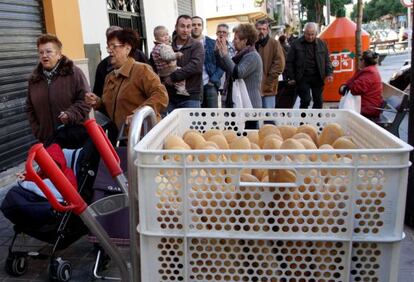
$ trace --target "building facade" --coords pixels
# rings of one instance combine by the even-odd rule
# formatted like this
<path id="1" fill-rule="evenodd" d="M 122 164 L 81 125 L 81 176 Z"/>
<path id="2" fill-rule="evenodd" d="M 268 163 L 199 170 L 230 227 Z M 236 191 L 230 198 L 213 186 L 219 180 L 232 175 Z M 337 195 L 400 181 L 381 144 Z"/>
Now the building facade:
<path id="1" fill-rule="evenodd" d="M 27 155 L 27 150 L 35 141 L 30 129 L 25 111 L 25 102 L 27 94 L 27 80 L 38 62 L 36 40 L 39 35 L 46 32 L 56 34 L 63 43 L 63 53 L 75 62 L 83 71 L 93 87 L 96 66 L 102 58 L 107 57 L 105 31 L 111 25 L 119 25 L 123 27 L 131 27 L 140 33 L 142 41 L 142 50 L 147 53 L 152 49 L 154 39 L 152 33 L 153 28 L 157 25 L 164 25 L 172 32 L 174 28 L 176 19 L 179 14 L 196 15 L 194 0 L 174 0 L 170 1 L 160 0 L 0 0 L 0 56 L 0 172 L 23 162 Z"/>

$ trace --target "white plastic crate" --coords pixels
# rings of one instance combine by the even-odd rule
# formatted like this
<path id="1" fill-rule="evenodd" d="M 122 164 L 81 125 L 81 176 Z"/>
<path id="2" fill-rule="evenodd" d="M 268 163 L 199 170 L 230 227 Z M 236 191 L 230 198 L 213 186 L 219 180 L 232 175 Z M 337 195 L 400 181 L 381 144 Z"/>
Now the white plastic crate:
<path id="1" fill-rule="evenodd" d="M 312 281 L 324 282 L 367 281 L 396 282 L 398 275 L 398 264 L 400 252 L 400 242 L 361 242 L 327 241 L 304 241 L 284 240 L 204 238 L 185 237 L 151 236 L 141 235 L 141 269 L 142 281 L 183 281 L 187 282 L 206 281 L 283 281 L 287 282 Z"/>
<path id="2" fill-rule="evenodd" d="M 249 239 L 273 239 L 361 241 L 399 241 L 402 235 L 410 146 L 368 120 L 353 112 L 342 110 L 290 110 L 182 109 L 174 111 L 149 132 L 135 148 L 138 154 L 136 164 L 138 169 L 140 222 L 141 233 L 150 236 L 177 236 L 230 238 L 235 237 Z M 243 129 L 246 120 L 257 120 L 261 124 L 266 120 L 274 120 L 277 126 L 284 124 L 298 126 L 304 123 L 315 125 L 321 130 L 326 123 L 337 122 L 362 150 L 319 150 L 315 151 L 265 150 L 248 151 L 236 150 L 204 151 L 197 150 L 181 151 L 163 150 L 163 142 L 169 134 L 181 135 L 189 129 L 204 131 L 212 128 L 233 130 L 244 136 L 249 130 Z M 295 171 L 296 183 L 240 183 L 240 171 L 245 168 L 260 169 L 290 169 Z M 286 156 L 295 154 L 305 156 L 299 160 L 292 160 Z M 329 161 L 322 161 L 323 156 L 328 156 Z"/>

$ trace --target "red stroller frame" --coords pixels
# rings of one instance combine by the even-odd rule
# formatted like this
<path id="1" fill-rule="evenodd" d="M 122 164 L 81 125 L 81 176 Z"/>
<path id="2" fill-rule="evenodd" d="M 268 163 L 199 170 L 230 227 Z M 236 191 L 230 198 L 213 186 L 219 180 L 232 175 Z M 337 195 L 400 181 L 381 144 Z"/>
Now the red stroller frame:
<path id="1" fill-rule="evenodd" d="M 107 233 L 97 221 L 96 217 L 102 215 L 106 215 L 117 211 L 129 205 L 130 210 L 138 210 L 138 200 L 137 177 L 133 172 L 129 174 L 129 184 L 122 171 L 119 158 L 110 142 L 101 127 L 97 125 L 95 120 L 92 119 L 85 122 L 85 126 L 90 136 L 112 176 L 125 193 L 110 196 L 97 201 L 89 206 L 85 202 L 55 163 L 45 149 L 42 144 L 36 144 L 30 149 L 26 167 L 27 174 L 38 186 L 43 192 L 54 209 L 61 212 L 70 211 L 78 215 L 93 234 L 97 237 L 100 242 L 102 247 L 106 252 L 119 267 L 122 281 L 138 281 L 139 277 L 139 272 L 138 237 L 137 233 L 138 219 L 137 213 L 130 211 L 130 241 L 131 245 L 130 262 L 125 262 L 117 249 L 112 243 Z M 128 171 L 133 171 L 134 167 L 133 161 L 137 158 L 132 147 L 139 141 L 142 134 L 145 134 L 156 122 L 156 117 L 154 112 L 151 107 L 146 106 L 135 114 L 130 129 L 128 141 Z M 33 168 L 33 161 L 35 161 L 39 166 L 48 176 L 65 200 L 67 204 L 63 205 L 57 201 L 54 195 Z M 149 118 L 148 127 L 145 128 L 144 121 Z"/>

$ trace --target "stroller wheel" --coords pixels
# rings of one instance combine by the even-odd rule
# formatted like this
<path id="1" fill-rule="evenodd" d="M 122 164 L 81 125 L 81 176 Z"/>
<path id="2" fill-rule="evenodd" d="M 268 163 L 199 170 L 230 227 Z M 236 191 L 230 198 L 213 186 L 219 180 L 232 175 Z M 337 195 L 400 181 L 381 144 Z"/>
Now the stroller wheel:
<path id="1" fill-rule="evenodd" d="M 72 270 L 70 262 L 68 261 L 62 260 L 59 256 L 58 258 L 51 260 L 49 267 L 49 277 L 50 281 L 63 281 L 61 282 L 69 281 L 71 278 Z"/>
<path id="2" fill-rule="evenodd" d="M 8 256 L 5 263 L 5 269 L 8 274 L 17 277 L 23 275 L 26 271 L 28 267 L 27 253 L 21 253 L 15 252 L 17 253 L 11 252 Z"/>

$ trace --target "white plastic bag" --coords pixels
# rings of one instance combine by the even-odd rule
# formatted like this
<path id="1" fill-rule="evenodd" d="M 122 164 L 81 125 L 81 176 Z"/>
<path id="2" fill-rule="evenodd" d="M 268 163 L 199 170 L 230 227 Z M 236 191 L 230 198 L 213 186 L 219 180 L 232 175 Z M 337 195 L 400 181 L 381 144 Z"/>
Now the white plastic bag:
<path id="1" fill-rule="evenodd" d="M 248 93 L 245 83 L 243 79 L 237 79 L 233 81 L 232 95 L 233 107 L 236 108 L 253 108 Z"/>
<path id="2" fill-rule="evenodd" d="M 345 94 L 340 100 L 339 105 L 339 109 L 347 109 L 352 110 L 358 113 L 360 113 L 361 109 L 361 96 L 357 95 L 354 96 L 350 91 L 349 91 L 345 93 Z"/>

